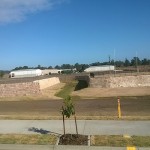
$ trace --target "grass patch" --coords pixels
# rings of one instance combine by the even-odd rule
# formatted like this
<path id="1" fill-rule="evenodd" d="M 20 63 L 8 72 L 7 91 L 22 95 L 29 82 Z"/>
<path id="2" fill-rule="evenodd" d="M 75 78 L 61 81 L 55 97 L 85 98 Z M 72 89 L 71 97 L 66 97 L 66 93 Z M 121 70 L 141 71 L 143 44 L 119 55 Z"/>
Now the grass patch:
<path id="1" fill-rule="evenodd" d="M 92 136 L 91 139 L 91 144 L 94 146 L 107 146 L 122 147 L 132 146 L 145 147 L 150 147 L 150 136 L 131 136 L 130 138 L 124 137 L 121 135 L 111 135 L 107 136 L 105 135 L 99 136 L 101 135 L 95 135 L 97 136 Z"/>
<path id="2" fill-rule="evenodd" d="M 57 138 L 55 135 L 33 135 L 17 134 L 0 134 L 0 144 L 32 144 L 43 145 L 48 144 L 52 145 L 56 144 Z"/>
<path id="3" fill-rule="evenodd" d="M 64 99 L 72 93 L 70 92 L 73 92 L 77 84 L 77 81 L 73 81 L 73 82 L 66 83 L 66 84 L 59 92 L 55 94 L 55 96 L 60 97 Z"/>

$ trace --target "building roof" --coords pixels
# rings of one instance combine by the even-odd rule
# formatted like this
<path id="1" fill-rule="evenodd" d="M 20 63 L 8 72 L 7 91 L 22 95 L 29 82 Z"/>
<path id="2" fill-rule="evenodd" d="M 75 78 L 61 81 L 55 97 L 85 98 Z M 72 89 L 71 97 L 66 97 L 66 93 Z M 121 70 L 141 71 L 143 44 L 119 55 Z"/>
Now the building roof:
<path id="1" fill-rule="evenodd" d="M 15 72 L 28 71 L 32 71 L 41 70 L 39 69 L 24 69 L 20 70 L 14 70 L 10 72 Z"/>

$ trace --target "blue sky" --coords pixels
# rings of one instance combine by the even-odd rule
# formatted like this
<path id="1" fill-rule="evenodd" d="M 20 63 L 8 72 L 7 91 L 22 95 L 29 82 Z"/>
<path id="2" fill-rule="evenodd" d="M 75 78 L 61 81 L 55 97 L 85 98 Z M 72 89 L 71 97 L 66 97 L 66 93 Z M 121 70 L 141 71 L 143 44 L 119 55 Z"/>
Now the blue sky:
<path id="1" fill-rule="evenodd" d="M 99 62 L 108 61 L 108 56 L 114 59 L 114 50 L 115 52 L 115 60 L 123 60 L 126 58 L 130 59 L 134 57 L 137 51 L 137 56 L 142 59 L 145 58 L 150 58 L 150 0 L 25 0 L 1 0 L 0 3 L 0 70 L 2 69 L 9 70 L 19 66 L 26 66 L 34 67 L 39 65 L 48 67 L 49 65 L 53 66 L 64 64 L 86 63 L 87 64 L 99 61 Z"/>

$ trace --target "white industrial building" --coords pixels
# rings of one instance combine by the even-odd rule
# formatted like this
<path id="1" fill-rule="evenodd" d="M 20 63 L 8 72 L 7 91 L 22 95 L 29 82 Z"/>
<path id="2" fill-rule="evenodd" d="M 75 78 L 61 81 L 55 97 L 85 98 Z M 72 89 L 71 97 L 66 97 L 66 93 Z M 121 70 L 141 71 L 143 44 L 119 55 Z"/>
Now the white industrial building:
<path id="1" fill-rule="evenodd" d="M 25 69 L 23 70 L 17 70 L 10 72 L 9 77 L 11 78 L 15 78 L 28 77 L 32 77 L 44 75 L 42 74 L 42 70 L 38 69 Z"/>
<path id="2" fill-rule="evenodd" d="M 93 72 L 99 72 L 110 71 L 114 71 L 115 69 L 115 67 L 111 65 L 104 65 L 100 66 L 91 66 L 83 71 L 88 72 L 90 73 Z"/>
<path id="3" fill-rule="evenodd" d="M 60 74 L 62 70 L 54 69 L 44 69 L 46 70 L 42 70 L 42 74 L 45 75 L 58 74 Z"/>
<path id="4" fill-rule="evenodd" d="M 76 72 L 76 68 L 72 69 L 48 69 L 42 70 L 42 74 L 45 75 L 58 74 L 62 74 L 66 71 L 71 71 Z"/>

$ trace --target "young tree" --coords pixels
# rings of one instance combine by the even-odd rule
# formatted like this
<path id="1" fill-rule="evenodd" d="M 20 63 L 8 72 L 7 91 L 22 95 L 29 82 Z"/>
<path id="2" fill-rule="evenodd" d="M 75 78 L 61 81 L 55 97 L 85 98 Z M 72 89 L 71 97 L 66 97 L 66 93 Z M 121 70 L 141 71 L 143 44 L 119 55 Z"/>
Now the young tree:
<path id="1" fill-rule="evenodd" d="M 77 136 L 78 134 L 77 123 L 76 119 L 75 108 L 72 102 L 71 97 L 72 96 L 69 96 L 65 98 L 64 101 L 64 107 L 63 105 L 61 110 L 63 118 L 63 122 L 64 136 L 65 134 L 65 117 L 68 118 L 70 118 L 72 114 L 73 115 L 74 115 L 76 130 Z"/>

